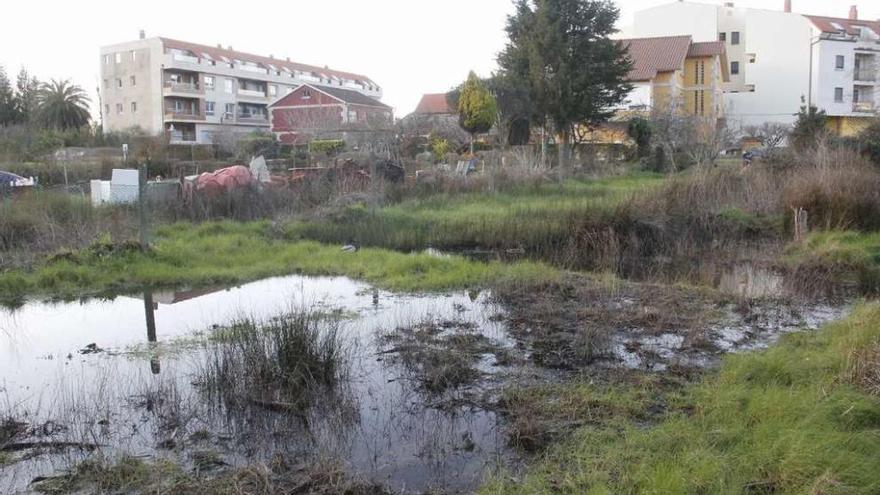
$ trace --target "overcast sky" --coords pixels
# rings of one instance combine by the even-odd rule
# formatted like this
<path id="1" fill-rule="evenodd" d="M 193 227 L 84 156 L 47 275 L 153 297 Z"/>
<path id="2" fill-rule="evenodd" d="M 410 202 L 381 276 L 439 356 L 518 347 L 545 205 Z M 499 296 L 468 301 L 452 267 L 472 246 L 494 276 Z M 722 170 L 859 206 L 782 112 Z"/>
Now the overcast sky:
<path id="1" fill-rule="evenodd" d="M 393 106 L 398 117 L 413 111 L 422 93 L 443 92 L 464 79 L 470 69 L 487 76 L 495 69 L 495 57 L 505 44 L 505 18 L 512 10 L 512 0 L 323 0 L 311 3 L 300 0 L 247 2 L 222 0 L 202 1 L 172 0 L 127 1 L 92 0 L 68 1 L 6 0 L 0 8 L 4 16 L 0 37 L 0 61 L 12 78 L 23 65 L 40 78 L 70 78 L 93 93 L 99 72 L 99 46 L 135 39 L 142 28 L 149 36 L 163 36 L 212 45 L 221 43 L 242 51 L 278 57 L 290 56 L 292 60 L 368 75 L 384 88 L 384 101 Z M 793 0 L 796 12 L 845 17 L 850 5 L 858 4 L 862 19 L 880 19 L 880 0 Z M 631 24 L 633 12 L 672 0 L 617 0 L 622 12 L 620 25 Z M 784 0 L 736 0 L 736 5 L 781 10 Z M 704 0 L 704 4 L 722 1 Z"/>

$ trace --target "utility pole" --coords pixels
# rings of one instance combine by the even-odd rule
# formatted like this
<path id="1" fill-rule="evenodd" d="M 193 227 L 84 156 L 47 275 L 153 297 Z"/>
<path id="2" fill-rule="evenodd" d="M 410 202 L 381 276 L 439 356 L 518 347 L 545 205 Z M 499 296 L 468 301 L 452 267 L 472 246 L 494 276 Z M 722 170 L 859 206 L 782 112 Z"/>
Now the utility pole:
<path id="1" fill-rule="evenodd" d="M 147 163 L 146 161 L 139 166 L 138 195 L 138 206 L 139 228 L 141 250 L 145 252 L 149 250 L 148 220 L 147 217 Z"/>

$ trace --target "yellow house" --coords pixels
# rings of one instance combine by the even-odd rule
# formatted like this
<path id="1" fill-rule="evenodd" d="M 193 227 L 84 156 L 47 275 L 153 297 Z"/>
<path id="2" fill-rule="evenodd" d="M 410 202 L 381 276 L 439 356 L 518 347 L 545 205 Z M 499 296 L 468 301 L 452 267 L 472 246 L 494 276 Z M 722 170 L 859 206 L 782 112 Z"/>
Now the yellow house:
<path id="1" fill-rule="evenodd" d="M 724 117 L 723 84 L 730 79 L 724 42 L 693 42 L 691 36 L 669 36 L 667 37 L 641 38 L 620 40 L 626 46 L 633 66 L 627 78 L 634 88 L 619 111 L 620 116 L 627 117 L 637 114 L 647 115 L 660 112 L 671 112 L 677 115 L 699 117 L 715 124 Z"/>

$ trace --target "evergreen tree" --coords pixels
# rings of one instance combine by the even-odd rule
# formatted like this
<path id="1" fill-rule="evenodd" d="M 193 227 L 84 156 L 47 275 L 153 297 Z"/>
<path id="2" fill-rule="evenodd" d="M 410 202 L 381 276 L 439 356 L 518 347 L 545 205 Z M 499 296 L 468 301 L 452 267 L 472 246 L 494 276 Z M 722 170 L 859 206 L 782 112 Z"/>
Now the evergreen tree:
<path id="1" fill-rule="evenodd" d="M 26 69 L 22 67 L 17 77 L 16 84 L 16 97 L 17 109 L 21 122 L 28 124 L 35 120 L 37 108 L 38 95 L 40 87 L 40 83 L 36 77 L 30 76 Z"/>
<path id="2" fill-rule="evenodd" d="M 474 143 L 476 134 L 488 132 L 495 122 L 497 114 L 497 104 L 494 98 L 480 79 L 474 72 L 470 72 L 469 76 L 462 89 L 458 100 L 459 120 L 460 126 L 471 135 L 470 152 L 474 154 Z"/>
<path id="3" fill-rule="evenodd" d="M 827 116 L 825 110 L 819 110 L 815 105 L 808 108 L 802 96 L 802 105 L 797 115 L 797 119 L 791 133 L 791 138 L 792 144 L 796 149 L 803 150 L 810 150 L 815 148 L 821 138 L 827 135 Z"/>
<path id="4" fill-rule="evenodd" d="M 17 106 L 14 91 L 4 67 L 0 64 L 0 126 L 7 126 L 12 125 L 18 122 L 18 117 Z"/>
<path id="5" fill-rule="evenodd" d="M 613 108 L 624 100 L 632 87 L 624 81 L 632 65 L 624 46 L 609 37 L 616 32 L 615 24 L 619 16 L 619 9 L 609 0 L 517 0 L 516 13 L 508 18 L 507 30 L 509 42 L 497 59 L 503 73 L 520 81 L 528 88 L 538 122 L 542 125 L 552 124 L 564 144 L 559 147 L 561 169 L 566 166 L 569 148 L 579 125 L 593 125 L 606 121 L 613 113 Z"/>

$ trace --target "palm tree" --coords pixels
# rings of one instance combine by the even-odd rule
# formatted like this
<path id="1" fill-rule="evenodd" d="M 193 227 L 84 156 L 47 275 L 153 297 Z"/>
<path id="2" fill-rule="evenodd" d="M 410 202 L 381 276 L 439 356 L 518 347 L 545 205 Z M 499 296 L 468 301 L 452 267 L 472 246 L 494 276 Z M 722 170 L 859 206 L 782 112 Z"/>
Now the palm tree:
<path id="1" fill-rule="evenodd" d="M 54 79 L 50 82 L 42 84 L 38 93 L 38 116 L 41 123 L 48 128 L 64 130 L 73 128 L 74 129 L 88 125 L 91 116 L 88 107 L 90 99 L 83 89 L 67 80 L 58 81 Z"/>

